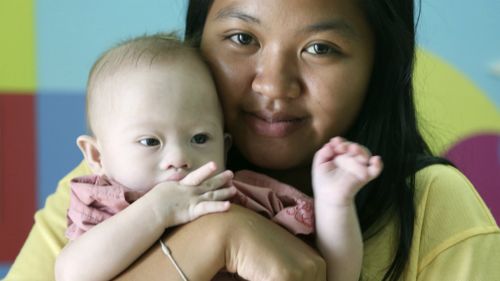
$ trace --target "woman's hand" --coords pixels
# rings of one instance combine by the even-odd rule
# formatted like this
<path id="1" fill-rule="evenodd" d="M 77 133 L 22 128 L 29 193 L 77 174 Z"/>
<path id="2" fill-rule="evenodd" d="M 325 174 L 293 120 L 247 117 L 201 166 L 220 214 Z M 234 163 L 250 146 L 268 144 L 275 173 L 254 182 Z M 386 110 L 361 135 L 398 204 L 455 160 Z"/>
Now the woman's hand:
<path id="1" fill-rule="evenodd" d="M 190 280 L 211 280 L 215 274 L 225 267 L 231 272 L 236 272 L 242 277 L 248 280 L 289 280 L 326 281 L 326 270 L 324 261 L 315 250 L 299 239 L 271 221 L 252 211 L 233 204 L 228 212 L 208 215 L 182 226 L 166 236 L 164 240 L 169 247 L 176 261 Z M 121 275 L 116 279 L 123 280 L 181 280 L 173 265 L 161 251 L 157 242 L 146 253 Z"/>
<path id="2" fill-rule="evenodd" d="M 275 223 L 249 210 L 237 205 L 232 205 L 231 212 L 223 214 L 228 217 L 224 222 L 228 226 L 227 242 L 225 256 L 225 264 L 228 271 L 237 273 L 242 277 L 248 280 L 294 280 L 321 281 L 326 280 L 326 264 L 319 254 L 308 245 Z"/>

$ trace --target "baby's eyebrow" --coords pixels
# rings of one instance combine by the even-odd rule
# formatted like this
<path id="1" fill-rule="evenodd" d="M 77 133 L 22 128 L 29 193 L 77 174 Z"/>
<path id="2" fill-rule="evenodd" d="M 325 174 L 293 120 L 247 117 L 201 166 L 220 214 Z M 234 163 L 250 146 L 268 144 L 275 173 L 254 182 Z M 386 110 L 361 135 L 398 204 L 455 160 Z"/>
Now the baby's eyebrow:
<path id="1" fill-rule="evenodd" d="M 258 24 L 262 23 L 260 21 L 260 20 L 253 16 L 243 12 L 234 7 L 228 7 L 223 9 L 218 12 L 215 18 L 217 20 L 223 20 L 229 18 L 236 18 L 246 22 Z"/>

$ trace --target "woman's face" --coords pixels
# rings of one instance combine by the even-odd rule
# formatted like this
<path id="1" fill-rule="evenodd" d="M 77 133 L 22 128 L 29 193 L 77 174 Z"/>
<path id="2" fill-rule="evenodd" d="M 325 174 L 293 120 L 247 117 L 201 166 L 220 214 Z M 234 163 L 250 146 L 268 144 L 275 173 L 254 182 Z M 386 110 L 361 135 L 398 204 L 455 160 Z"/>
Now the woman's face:
<path id="1" fill-rule="evenodd" d="M 233 137 L 234 144 L 249 161 L 260 167 L 271 169 L 287 169 L 295 167 L 309 165 L 315 151 L 332 137 L 344 134 L 352 124 L 357 116 L 365 95 L 372 69 L 374 41 L 373 35 L 360 10 L 352 0 L 215 0 L 208 14 L 202 38 L 201 47 L 213 70 L 225 116 L 227 130 Z"/>

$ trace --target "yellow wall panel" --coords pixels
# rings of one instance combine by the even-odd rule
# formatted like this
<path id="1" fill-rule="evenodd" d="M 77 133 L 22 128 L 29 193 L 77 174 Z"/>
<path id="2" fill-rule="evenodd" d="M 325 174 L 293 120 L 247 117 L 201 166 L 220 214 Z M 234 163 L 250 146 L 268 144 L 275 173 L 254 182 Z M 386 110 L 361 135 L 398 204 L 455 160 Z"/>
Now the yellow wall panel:
<path id="1" fill-rule="evenodd" d="M 458 142 L 468 137 L 479 134 L 500 133 L 500 113 L 493 101 L 489 99 L 485 92 L 476 85 L 469 78 L 447 62 L 431 52 L 421 49 L 417 53 L 417 60 L 415 72 L 416 104 L 420 119 L 420 123 L 423 135 L 435 153 L 441 154 Z"/>
<path id="2" fill-rule="evenodd" d="M 34 17 L 34 0 L 0 0 L 0 92 L 10 91 L 8 93 L 17 92 L 23 93 L 30 92 L 34 92 L 36 87 L 36 71 Z"/>

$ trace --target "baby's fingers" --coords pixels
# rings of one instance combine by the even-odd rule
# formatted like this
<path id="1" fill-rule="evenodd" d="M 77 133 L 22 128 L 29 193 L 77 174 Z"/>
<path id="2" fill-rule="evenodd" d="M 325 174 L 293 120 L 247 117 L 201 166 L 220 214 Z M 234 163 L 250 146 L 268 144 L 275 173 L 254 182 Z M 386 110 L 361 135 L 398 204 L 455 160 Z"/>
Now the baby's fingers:
<path id="1" fill-rule="evenodd" d="M 362 145 L 355 143 L 350 143 L 347 145 L 346 152 L 347 154 L 352 156 L 356 158 L 359 162 L 367 164 L 369 163 L 369 159 L 372 155 L 369 149 Z"/>
<path id="2" fill-rule="evenodd" d="M 324 164 L 325 163 L 327 163 L 333 159 L 335 155 L 335 153 L 332 147 L 328 145 L 324 145 L 321 149 L 317 151 L 313 159 L 313 167 L 317 167 Z"/>
<path id="3" fill-rule="evenodd" d="M 232 171 L 228 170 L 225 171 L 220 173 L 207 180 L 206 179 L 203 183 L 196 187 L 199 194 L 218 189 L 222 187 L 227 187 L 231 185 L 231 180 L 233 179 L 234 175 Z"/>
<path id="4" fill-rule="evenodd" d="M 381 172 L 383 168 L 383 163 L 380 156 L 372 156 L 369 161 L 368 169 L 368 173 L 371 179 L 373 179 L 377 177 Z"/>
<path id="5" fill-rule="evenodd" d="M 340 137 L 333 138 L 316 152 L 313 161 L 313 167 L 325 166 L 327 164 L 333 159 L 339 155 L 345 153 L 347 149 L 347 145 L 348 145 L 344 139 Z"/>
<path id="6" fill-rule="evenodd" d="M 217 169 L 217 165 L 213 162 L 210 162 L 206 164 L 188 174 L 187 176 L 180 181 L 181 184 L 186 185 L 195 186 L 199 185 L 204 181 L 214 174 Z"/>
<path id="7" fill-rule="evenodd" d="M 231 205 L 229 201 L 204 201 L 199 203 L 194 207 L 192 215 L 193 219 L 200 217 L 200 216 L 212 213 L 221 212 L 227 211 L 230 207 L 230 205 Z"/>
<path id="8" fill-rule="evenodd" d="M 206 192 L 199 196 L 202 201 L 219 201 L 226 200 L 232 197 L 236 194 L 236 189 L 234 186 L 230 186 L 232 187 L 223 188 Z"/>
<path id="9" fill-rule="evenodd" d="M 380 156 L 373 156 L 369 158 L 368 163 L 363 163 L 356 157 L 345 155 L 341 155 L 334 160 L 339 168 L 351 174 L 357 178 L 361 182 L 367 183 L 377 177 L 381 172 L 383 168 L 382 160 Z"/>
<path id="10" fill-rule="evenodd" d="M 236 194 L 236 189 L 233 185 L 232 187 L 223 188 L 206 192 L 199 196 L 199 202 L 193 207 L 191 217 L 194 219 L 206 214 L 227 211 L 230 207 L 230 201 L 222 201 L 228 199 L 232 197 Z"/>
<path id="11" fill-rule="evenodd" d="M 336 158 L 335 158 L 333 162 L 335 162 L 336 166 L 340 169 L 352 175 L 362 182 L 366 182 L 370 180 L 370 176 L 368 172 L 368 168 L 365 164 L 361 163 L 354 157 L 347 155 L 342 155 Z"/>

